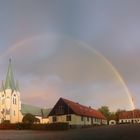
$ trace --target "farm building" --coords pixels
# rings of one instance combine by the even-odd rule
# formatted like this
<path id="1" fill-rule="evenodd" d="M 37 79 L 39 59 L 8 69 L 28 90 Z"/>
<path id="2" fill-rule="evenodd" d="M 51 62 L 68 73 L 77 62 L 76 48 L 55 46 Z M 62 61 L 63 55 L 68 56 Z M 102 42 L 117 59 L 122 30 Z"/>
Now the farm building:
<path id="1" fill-rule="evenodd" d="M 123 111 L 119 113 L 119 124 L 124 123 L 140 123 L 140 110 L 136 109 L 135 110 L 129 111 Z"/>
<path id="2" fill-rule="evenodd" d="M 49 120 L 50 123 L 67 122 L 72 127 L 81 127 L 85 126 L 100 125 L 105 125 L 107 124 L 107 120 L 106 119 L 101 112 L 98 111 L 90 107 L 85 106 L 75 102 L 62 98 L 60 98 L 54 106 L 52 110 L 51 111 L 48 116 Z"/>

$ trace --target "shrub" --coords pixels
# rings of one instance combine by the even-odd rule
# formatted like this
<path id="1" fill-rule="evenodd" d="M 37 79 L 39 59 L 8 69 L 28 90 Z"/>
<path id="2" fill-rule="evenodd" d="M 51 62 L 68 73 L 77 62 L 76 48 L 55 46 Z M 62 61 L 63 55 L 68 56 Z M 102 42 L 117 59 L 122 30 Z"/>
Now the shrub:
<path id="1" fill-rule="evenodd" d="M 6 130 L 17 129 L 16 124 L 0 124 L 0 130 Z"/>
<path id="2" fill-rule="evenodd" d="M 43 124 L 38 124 L 24 123 L 19 123 L 15 124 L 0 124 L 0 130 L 10 130 L 10 129 L 14 130 L 18 129 L 19 130 L 68 130 L 69 128 L 69 127 L 68 123 L 57 123 Z"/>
<path id="3" fill-rule="evenodd" d="M 31 124 L 40 122 L 40 120 L 33 115 L 28 113 L 28 114 L 25 115 L 22 120 L 23 123 Z"/>
<path id="4" fill-rule="evenodd" d="M 51 124 L 47 124 L 46 127 L 47 130 L 68 130 L 69 128 L 69 124 L 67 123 L 49 123 Z"/>
<path id="5" fill-rule="evenodd" d="M 28 129 L 26 130 L 31 129 L 31 124 L 29 123 L 17 123 L 16 126 L 17 129 L 21 130 L 25 130 Z"/>

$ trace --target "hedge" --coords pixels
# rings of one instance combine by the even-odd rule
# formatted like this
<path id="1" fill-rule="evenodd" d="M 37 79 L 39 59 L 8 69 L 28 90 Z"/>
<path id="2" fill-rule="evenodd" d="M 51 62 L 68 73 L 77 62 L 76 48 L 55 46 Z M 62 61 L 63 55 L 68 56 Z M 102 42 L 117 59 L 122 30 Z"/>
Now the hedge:
<path id="1" fill-rule="evenodd" d="M 68 123 L 57 123 L 43 124 L 34 124 L 22 123 L 12 124 L 8 123 L 10 124 L 0 124 L 0 130 L 68 130 L 69 128 L 69 127 Z"/>

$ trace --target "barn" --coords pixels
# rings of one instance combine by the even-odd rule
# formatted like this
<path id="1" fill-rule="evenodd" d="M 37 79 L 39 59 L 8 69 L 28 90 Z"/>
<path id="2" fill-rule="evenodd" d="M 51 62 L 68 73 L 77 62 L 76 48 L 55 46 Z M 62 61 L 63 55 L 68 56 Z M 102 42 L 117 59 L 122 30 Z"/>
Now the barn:
<path id="1" fill-rule="evenodd" d="M 123 111 L 119 113 L 119 122 L 120 124 L 125 123 L 140 123 L 140 110 L 136 109 L 135 110 L 127 111 Z"/>
<path id="2" fill-rule="evenodd" d="M 49 123 L 53 123 L 64 122 L 68 123 L 71 127 L 82 127 L 86 126 L 101 125 L 107 125 L 107 120 L 103 115 L 102 113 L 90 107 L 85 106 L 75 102 L 68 100 L 69 99 L 60 98 L 54 106 L 50 112 L 48 116 L 49 118 Z"/>

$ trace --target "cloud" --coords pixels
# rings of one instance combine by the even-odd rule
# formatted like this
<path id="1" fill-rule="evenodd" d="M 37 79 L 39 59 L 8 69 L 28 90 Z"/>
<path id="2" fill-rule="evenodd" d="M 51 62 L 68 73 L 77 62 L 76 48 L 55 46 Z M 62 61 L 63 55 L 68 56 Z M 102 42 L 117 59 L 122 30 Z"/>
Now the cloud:
<path id="1" fill-rule="evenodd" d="M 109 64 L 99 55 L 95 51 L 91 49 L 87 46 L 77 41 L 61 36 L 52 36 L 48 38 L 47 37 L 31 39 L 30 41 L 26 41 L 20 46 L 10 50 L 1 60 L 3 74 L 6 70 L 7 58 L 12 55 L 13 69 L 14 67 L 16 77 L 19 77 L 20 84 L 21 90 L 21 96 L 23 101 L 29 103 L 36 105 L 43 106 L 53 106 L 56 101 L 61 97 L 67 98 L 81 103 L 90 106 L 99 107 L 102 105 L 109 105 L 112 110 L 118 108 L 124 107 L 129 109 L 129 103 L 128 98 L 126 94 L 125 88 Z M 115 104 L 111 105 L 113 100 Z"/>
<path id="2" fill-rule="evenodd" d="M 22 92 L 21 96 L 23 101 L 26 103 L 31 104 L 32 102 L 32 104 L 44 107 L 52 107 L 56 101 L 60 98 L 62 91 L 63 93 L 62 83 L 61 79 L 58 77 L 54 75 L 48 75 L 48 77 L 47 78 L 43 80 L 37 77 L 31 77 L 33 78 L 29 80 L 31 80 L 29 84 L 25 85 L 24 84 L 24 88 L 22 88 Z"/>
<path id="3" fill-rule="evenodd" d="M 56 32 L 59 34 L 66 34 L 75 39 L 78 39 L 88 43 L 92 47 L 100 52 L 113 63 L 120 73 L 134 95 L 139 98 L 140 87 L 138 87 L 140 76 L 139 54 L 140 50 L 139 45 L 139 38 L 140 24 L 139 15 L 140 11 L 139 7 L 140 3 L 139 1 L 109 1 L 111 0 L 103 1 L 91 1 L 72 1 L 68 2 L 64 1 L 60 2 L 35 2 L 33 6 L 31 2 L 24 2 L 10 3 L 4 2 L 4 7 L 1 3 L 0 14 L 2 14 L 0 27 L 1 29 L 1 47 L 9 46 L 10 49 L 12 43 L 20 39 L 37 34 Z M 9 57 L 12 57 L 16 78 L 19 79 L 21 90 L 26 90 L 25 95 L 31 95 L 29 98 L 31 103 L 36 104 L 36 101 L 39 96 L 38 92 L 33 98 L 31 93 L 36 91 L 40 92 L 40 101 L 39 105 L 46 104 L 45 98 L 42 99 L 42 96 L 45 97 L 47 92 L 53 93 L 51 102 L 47 102 L 48 104 L 57 101 L 54 97 L 63 96 L 80 101 L 86 104 L 91 104 L 99 106 L 103 104 L 111 103 L 116 98 L 122 107 L 123 103 L 127 107 L 128 105 L 126 96 L 120 99 L 121 95 L 119 94 L 125 95 L 125 93 L 118 87 L 119 83 L 117 78 L 104 61 L 93 52 L 85 48 L 78 45 L 78 43 L 65 39 L 58 39 L 53 36 L 48 39 L 44 38 L 31 40 L 22 44 L 20 48 L 13 50 L 3 58 L 0 59 L 0 64 L 1 68 L 0 79 L 3 79 L 7 69 L 7 62 Z M 56 85 L 62 81 L 63 81 L 60 87 L 62 90 L 60 94 L 54 88 L 59 89 Z M 47 91 L 46 87 L 41 85 L 46 84 L 46 85 L 51 82 L 54 84 L 53 87 L 49 85 L 49 91 Z M 53 80 L 49 80 L 49 83 L 45 80 L 50 76 L 54 76 Z M 114 107 L 120 106 L 119 105 L 116 100 Z M 73 12 L 69 12 L 71 8 Z M 109 83 L 110 87 L 105 83 Z M 37 84 L 34 80 L 38 81 Z M 92 85 L 92 89 L 89 85 Z"/>

